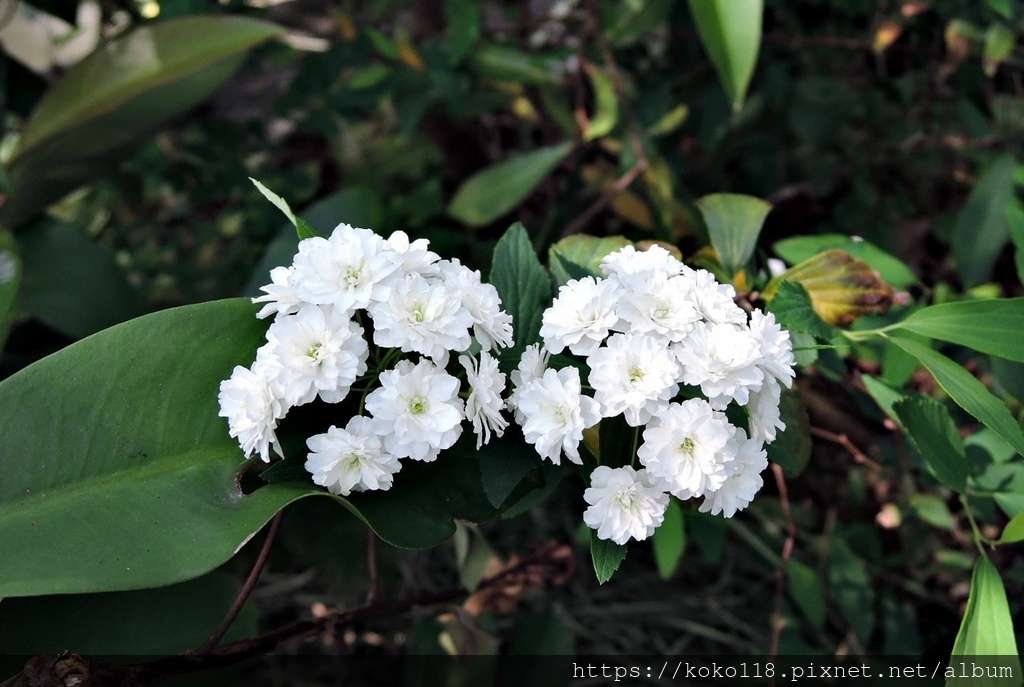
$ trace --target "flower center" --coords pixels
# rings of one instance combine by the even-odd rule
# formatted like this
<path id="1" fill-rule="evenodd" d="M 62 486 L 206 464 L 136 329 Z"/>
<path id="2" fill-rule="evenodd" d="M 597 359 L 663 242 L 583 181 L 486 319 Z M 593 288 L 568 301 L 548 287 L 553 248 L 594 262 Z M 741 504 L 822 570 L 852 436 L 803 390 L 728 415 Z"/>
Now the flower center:
<path id="1" fill-rule="evenodd" d="M 317 342 L 311 346 L 306 355 L 311 358 L 315 362 L 319 362 L 323 359 L 324 347 L 321 342 Z"/>
<path id="2" fill-rule="evenodd" d="M 613 499 L 615 503 L 624 509 L 629 510 L 633 504 L 633 496 L 632 491 L 624 490 L 617 493 L 616 494 Z"/>
<path id="3" fill-rule="evenodd" d="M 409 401 L 408 407 L 410 412 L 415 415 L 422 414 L 427 411 L 428 405 L 427 400 L 421 396 L 416 396 Z"/>
<path id="4" fill-rule="evenodd" d="M 348 286 L 356 286 L 362 281 L 363 275 L 361 266 L 353 265 L 349 265 L 345 270 L 343 277 Z"/>
<path id="5" fill-rule="evenodd" d="M 692 438 L 688 437 L 680 444 L 679 451 L 688 456 L 692 456 L 693 452 L 695 448 L 695 443 Z"/>
<path id="6" fill-rule="evenodd" d="M 412 309 L 411 314 L 411 321 L 418 324 L 423 322 L 425 318 L 424 307 L 421 303 Z"/>
<path id="7" fill-rule="evenodd" d="M 645 373 L 642 369 L 637 366 L 632 366 L 629 371 L 629 381 L 634 384 L 639 382 L 644 379 Z"/>

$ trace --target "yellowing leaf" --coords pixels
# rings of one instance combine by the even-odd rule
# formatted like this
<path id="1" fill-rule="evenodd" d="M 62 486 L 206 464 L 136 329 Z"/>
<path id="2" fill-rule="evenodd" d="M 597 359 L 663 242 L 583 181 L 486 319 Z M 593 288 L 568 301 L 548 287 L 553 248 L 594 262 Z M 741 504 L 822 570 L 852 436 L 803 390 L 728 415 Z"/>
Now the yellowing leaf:
<path id="1" fill-rule="evenodd" d="M 417 71 L 426 71 L 426 65 L 407 37 L 403 35 L 399 35 L 395 37 L 395 42 L 400 60 L 411 68 Z"/>
<path id="2" fill-rule="evenodd" d="M 876 54 L 881 54 L 899 38 L 903 31 L 903 24 L 901 20 L 896 18 L 891 18 L 883 21 L 875 33 L 872 48 Z"/>

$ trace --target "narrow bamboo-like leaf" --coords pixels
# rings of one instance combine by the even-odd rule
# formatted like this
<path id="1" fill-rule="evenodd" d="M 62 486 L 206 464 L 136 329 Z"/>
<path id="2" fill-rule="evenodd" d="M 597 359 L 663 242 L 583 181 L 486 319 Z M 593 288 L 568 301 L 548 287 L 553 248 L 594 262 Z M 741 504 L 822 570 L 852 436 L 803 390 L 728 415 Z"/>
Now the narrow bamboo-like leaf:
<path id="1" fill-rule="evenodd" d="M 1006 525 L 998 542 L 1000 544 L 1009 544 L 1024 541 L 1024 512 L 1017 515 Z"/>
<path id="2" fill-rule="evenodd" d="M 1019 281 L 1024 282 L 1024 204 L 1017 202 L 1011 202 L 1006 209 L 1006 217 L 1010 232 L 1011 238 L 1015 248 L 1015 263 Z"/>
<path id="3" fill-rule="evenodd" d="M 598 538 L 596 531 L 590 529 L 591 545 L 591 553 L 595 572 L 600 585 L 610 580 L 621 564 L 627 554 L 627 547 L 608 540 Z"/>
<path id="4" fill-rule="evenodd" d="M 988 169 L 971 192 L 958 217 L 952 238 L 953 254 L 956 259 L 957 267 L 966 288 L 976 286 L 988 278 L 998 257 L 1009 237 L 1009 229 L 1005 211 L 1013 198 L 1013 172 L 1015 163 L 1012 155 L 1006 154 L 999 157 Z"/>
<path id="5" fill-rule="evenodd" d="M 952 650 L 951 663 L 961 657 L 965 658 L 1007 656 L 1013 664 L 1013 676 L 1020 676 L 1020 664 L 1010 611 L 1004 587 L 998 572 L 987 556 L 982 555 L 975 564 L 967 607 Z M 979 683 L 970 678 L 964 679 L 955 678 L 946 681 L 947 685 L 954 686 L 980 684 L 994 684 L 991 682 Z"/>
<path id="6" fill-rule="evenodd" d="M 963 345 L 988 354 L 1024 363 L 1024 298 L 1006 299 L 978 300 L 943 303 L 918 310 L 897 324 L 894 329 L 914 332 L 924 336 Z"/>
<path id="7" fill-rule="evenodd" d="M 826 619 L 827 608 L 824 594 L 821 583 L 815 571 L 806 565 L 796 560 L 791 560 L 787 562 L 786 571 L 789 592 L 799 609 L 813 626 L 820 631 L 823 627 Z"/>
<path id="8" fill-rule="evenodd" d="M 893 404 L 893 410 L 899 418 L 916 445 L 919 452 L 939 480 L 961 494 L 965 489 L 968 472 L 968 463 L 965 448 L 952 418 L 940 402 L 924 397 L 902 399 Z"/>
<path id="9" fill-rule="evenodd" d="M 538 341 L 543 312 L 550 303 L 553 295 L 550 276 L 541 264 L 524 227 L 519 223 L 515 223 L 506 232 L 495 247 L 489 281 L 497 290 L 501 298 L 503 308 L 513 317 L 513 323 L 515 344 L 514 351 L 521 354 L 525 347 Z"/>
<path id="10" fill-rule="evenodd" d="M 595 108 L 587 129 L 584 133 L 584 140 L 590 141 L 606 135 L 612 131 L 619 118 L 619 108 L 613 81 L 606 73 L 589 63 L 587 71 L 594 92 Z"/>
<path id="11" fill-rule="evenodd" d="M 671 498 L 662 523 L 654 533 L 652 537 L 652 543 L 657 569 L 660 577 L 666 580 L 670 578 L 678 567 L 684 553 L 686 541 L 683 512 L 677 500 Z"/>
<path id="12" fill-rule="evenodd" d="M 892 336 L 890 340 L 918 359 L 933 374 L 940 385 L 957 404 L 999 435 L 1019 453 L 1024 454 L 1024 434 L 1019 423 L 1014 419 L 1006 405 L 988 391 L 982 383 L 958 364 L 924 344 L 907 338 Z"/>
<path id="13" fill-rule="evenodd" d="M 878 378 L 867 375 L 863 375 L 861 379 L 868 393 L 887 417 L 897 423 L 901 422 L 899 418 L 893 409 L 896 402 L 905 397 L 906 393 L 891 386 Z"/>
<path id="14" fill-rule="evenodd" d="M 735 110 L 741 107 L 755 67 L 761 39 L 761 29 L 763 9 L 763 0 L 690 0 L 690 8 L 703 43 L 709 54 Z"/>
<path id="15" fill-rule="evenodd" d="M 450 203 L 449 212 L 455 218 L 473 227 L 486 225 L 504 215 L 520 204 L 558 165 L 572 151 L 572 142 L 566 142 L 561 144 L 539 149 L 511 157 L 502 162 L 489 167 L 475 174 L 463 183 Z"/>
<path id="16" fill-rule="evenodd" d="M 787 329 L 792 331 L 809 334 L 817 338 L 827 340 L 832 338 L 836 331 L 815 312 L 812 300 L 806 289 L 798 282 L 783 281 L 779 284 L 775 293 L 767 308 L 769 312 L 773 313 L 780 324 Z"/>
<path id="17" fill-rule="evenodd" d="M 711 243 L 723 265 L 734 274 L 746 265 L 752 256 L 765 219 L 772 207 L 769 203 L 755 197 L 733 194 L 713 194 L 702 197 L 695 203 L 701 212 L 708 230 Z"/>
<path id="18" fill-rule="evenodd" d="M 565 75 L 563 60 L 555 56 L 535 55 L 525 53 L 515 48 L 500 45 L 487 44 L 478 46 L 466 57 L 468 69 L 477 76 L 493 80 L 542 86 L 562 86 Z"/>
<path id="19" fill-rule="evenodd" d="M 294 214 L 289 205 L 284 199 L 273 192 L 258 180 L 250 177 L 250 180 L 262 194 L 266 198 L 286 216 L 295 228 L 299 239 L 301 240 L 318 236 L 320 235 L 309 223 Z"/>

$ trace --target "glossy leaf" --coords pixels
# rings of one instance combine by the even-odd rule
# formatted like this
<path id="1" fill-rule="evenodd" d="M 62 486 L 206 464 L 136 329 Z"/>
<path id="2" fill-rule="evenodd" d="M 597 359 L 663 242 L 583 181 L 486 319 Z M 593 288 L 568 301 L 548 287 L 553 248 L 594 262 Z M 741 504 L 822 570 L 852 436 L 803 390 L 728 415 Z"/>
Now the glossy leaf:
<path id="1" fill-rule="evenodd" d="M 587 142 L 606 135 L 612 131 L 619 118 L 619 110 L 617 97 L 612 79 L 603 71 L 588 62 L 586 70 L 594 93 L 595 108 L 583 137 Z"/>
<path id="2" fill-rule="evenodd" d="M 903 262 L 868 241 L 842 234 L 824 234 L 820 235 L 791 237 L 777 242 L 773 245 L 774 252 L 789 264 L 794 265 L 806 261 L 821 252 L 832 249 L 840 249 L 854 258 L 862 261 L 878 272 L 884 281 L 898 288 L 905 288 L 917 282 L 916 276 Z"/>
<path id="3" fill-rule="evenodd" d="M 562 239 L 553 244 L 549 249 L 549 263 L 551 270 L 559 284 L 563 284 L 572 278 L 579 278 L 570 274 L 558 258 L 583 268 L 591 275 L 601 275 L 600 268 L 601 262 L 608 254 L 633 243 L 621 236 L 597 237 L 584 234 L 577 234 Z"/>
<path id="4" fill-rule="evenodd" d="M 1005 527 L 999 540 L 998 544 L 1009 544 L 1024 541 L 1024 511 L 1015 516 Z"/>
<path id="5" fill-rule="evenodd" d="M 950 414 L 941 403 L 926 397 L 900 399 L 893 406 L 893 410 L 899 418 L 917 447 L 920 454 L 939 480 L 956 491 L 961 493 L 965 491 L 968 472 L 968 462 L 962 439 Z"/>
<path id="6" fill-rule="evenodd" d="M 815 312 L 813 303 L 807 290 L 798 282 L 783 281 L 778 286 L 773 298 L 768 304 L 767 310 L 775 315 L 776 320 L 785 328 L 792 331 L 811 335 L 817 338 L 827 340 L 832 338 L 835 334 L 835 330 L 829 325 Z"/>
<path id="7" fill-rule="evenodd" d="M 741 107 L 755 67 L 760 44 L 763 7 L 763 0 L 690 0 L 690 8 L 702 41 L 709 54 L 735 110 Z"/>
<path id="8" fill-rule="evenodd" d="M 553 295 L 550 276 L 541 264 L 524 227 L 519 223 L 514 223 L 498 242 L 494 250 L 491 273 L 488 281 L 496 288 L 501 298 L 503 309 L 513 317 L 515 346 L 513 350 L 519 354 L 529 345 L 538 341 L 543 312 L 550 303 Z"/>
<path id="9" fill-rule="evenodd" d="M 992 355 L 1024 363 L 1024 339 L 1021 335 L 1024 330 L 1024 298 L 977 300 L 944 303 L 917 310 L 894 327 L 895 331 L 910 331 L 924 336 L 958 344 Z"/>
<path id="10" fill-rule="evenodd" d="M 970 658 L 982 656 L 1018 656 L 1012 620 L 1005 590 L 998 571 L 986 555 L 981 555 L 975 565 L 967 607 L 952 650 L 951 662 L 960 657 Z M 1014 675 L 1020 675 L 1019 660 Z"/>
<path id="11" fill-rule="evenodd" d="M 820 253 L 791 268 L 765 286 L 763 297 L 770 302 L 782 281 L 799 282 L 809 293 L 816 311 L 826 323 L 833 325 L 846 325 L 862 315 L 884 313 L 892 306 L 894 291 L 867 263 L 856 259 L 842 250 L 832 249 Z"/>
<path id="12" fill-rule="evenodd" d="M 572 142 L 566 142 L 561 144 L 539 149 L 513 156 L 475 174 L 465 181 L 455 194 L 449 207 L 449 213 L 457 219 L 471 226 L 484 226 L 506 214 L 519 205 L 561 162 L 572 151 Z"/>
<path id="13" fill-rule="evenodd" d="M 1011 154 L 1003 154 L 989 167 L 972 191 L 958 217 L 952 239 L 953 254 L 956 260 L 957 268 L 965 287 L 976 286 L 988 278 L 997 259 L 1009 237 L 1009 228 L 1006 215 L 1006 211 L 1013 197 L 1013 181 L 1014 159 Z"/>
<path id="14" fill-rule="evenodd" d="M 723 265 L 734 274 L 745 266 L 752 256 L 765 219 L 772 207 L 769 203 L 755 197 L 733 194 L 713 194 L 702 197 L 696 203 L 702 214 L 711 243 Z"/>
<path id="15" fill-rule="evenodd" d="M 1019 423 L 1015 420 L 1006 406 L 986 389 L 983 384 L 958 364 L 924 344 L 907 338 L 892 336 L 890 340 L 918 359 L 934 376 L 940 385 L 958 405 L 995 432 L 1012 446 L 1019 453 L 1024 454 L 1024 434 Z"/>
<path id="16" fill-rule="evenodd" d="M 621 564 L 627 554 L 627 547 L 608 540 L 598 538 L 595 530 L 590 530 L 591 555 L 595 571 L 599 584 L 603 584 L 610 580 Z"/>
<path id="17" fill-rule="evenodd" d="M 286 200 L 276 194 L 259 181 L 250 177 L 250 181 L 254 184 L 261 194 L 283 213 L 287 217 L 294 227 L 299 240 L 316 237 L 320 235 L 309 223 L 294 214 Z"/>
<path id="18" fill-rule="evenodd" d="M 8 168 L 13 189 L 0 214 L 0 222 L 13 228 L 81 184 L 95 178 L 98 171 L 125 154 L 135 143 L 169 120 L 199 104 L 236 71 L 251 48 L 281 33 L 279 26 L 240 16 L 220 15 L 189 17 L 144 25 L 108 43 L 67 71 L 49 90 L 29 118 Z"/>
<path id="19" fill-rule="evenodd" d="M 656 564 L 659 575 L 662 579 L 668 580 L 677 569 L 685 550 L 686 542 L 683 511 L 676 499 L 671 498 L 662 523 L 655 531 L 652 537 L 652 545 Z"/>

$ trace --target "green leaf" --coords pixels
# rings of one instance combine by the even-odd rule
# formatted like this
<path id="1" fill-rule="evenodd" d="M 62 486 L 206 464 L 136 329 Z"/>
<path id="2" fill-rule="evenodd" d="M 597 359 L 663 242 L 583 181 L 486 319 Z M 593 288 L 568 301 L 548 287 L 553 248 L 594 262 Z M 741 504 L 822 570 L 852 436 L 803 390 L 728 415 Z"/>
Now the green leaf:
<path id="1" fill-rule="evenodd" d="M 837 537 L 831 541 L 828 574 L 829 589 L 850 628 L 863 645 L 868 642 L 875 623 L 874 606 L 874 588 L 866 565 L 862 559 L 855 555 L 846 541 Z"/>
<path id="2" fill-rule="evenodd" d="M 1024 330 L 1024 298 L 976 300 L 944 303 L 920 309 L 892 327 L 895 331 L 911 331 L 926 337 L 938 339 L 969 347 L 981 352 L 1019 362 L 1024 362 L 1024 339 L 1021 335 Z"/>
<path id="3" fill-rule="evenodd" d="M 518 206 L 561 162 L 571 152 L 573 145 L 570 141 L 560 144 L 513 156 L 499 163 L 486 168 L 467 179 L 457 191 L 449 206 L 449 214 L 468 225 L 477 227 L 486 225 L 506 214 Z"/>
<path id="4" fill-rule="evenodd" d="M 635 434 L 640 429 L 629 426 L 623 415 L 603 418 L 598 424 L 599 438 L 599 452 L 601 459 L 601 464 L 613 468 L 630 465 L 634 457 L 633 451 Z"/>
<path id="5" fill-rule="evenodd" d="M 683 511 L 675 498 L 671 498 L 665 514 L 663 523 L 656 529 L 652 537 L 652 543 L 657 569 L 660 577 L 665 580 L 669 579 L 677 569 L 685 550 L 686 541 Z"/>
<path id="6" fill-rule="evenodd" d="M 615 3 L 608 6 L 609 14 L 609 20 L 606 33 L 609 43 L 614 47 L 622 47 L 636 42 L 643 38 L 648 31 L 665 25 L 672 8 L 673 0 L 645 0 L 641 2 L 627 2 Z"/>
<path id="7" fill-rule="evenodd" d="M 815 310 L 809 294 L 804 286 L 798 282 L 781 281 L 772 299 L 768 304 L 767 310 L 774 314 L 779 324 L 790 330 L 811 335 L 819 339 L 830 340 L 835 334 L 835 330 L 822 319 Z"/>
<path id="8" fill-rule="evenodd" d="M 612 79 L 605 72 L 587 62 L 586 69 L 594 92 L 595 110 L 583 135 L 584 141 L 591 141 L 606 135 L 611 132 L 619 118 L 619 110 L 617 97 Z"/>
<path id="9" fill-rule="evenodd" d="M 990 77 L 994 76 L 1000 64 L 1011 55 L 1017 38 L 1014 33 L 1002 23 L 997 22 L 989 26 L 985 34 L 983 49 L 983 64 L 985 74 Z"/>
<path id="10" fill-rule="evenodd" d="M 591 554 L 595 571 L 599 584 L 603 584 L 610 580 L 621 564 L 627 554 L 627 547 L 608 540 L 598 538 L 595 530 L 590 530 Z"/>
<path id="11" fill-rule="evenodd" d="M 321 236 L 309 223 L 294 214 L 289 205 L 284 199 L 273 192 L 258 180 L 250 177 L 250 180 L 265 198 L 266 198 L 286 216 L 295 228 L 299 240 Z"/>
<path id="12" fill-rule="evenodd" d="M 509 427 L 504 437 L 500 440 L 495 440 L 481 447 L 478 452 L 482 482 L 483 487 L 489 501 L 496 508 L 502 505 L 529 472 L 540 466 L 540 460 L 534 449 L 526 443 L 517 427 Z"/>
<path id="13" fill-rule="evenodd" d="M 249 49 L 281 33 L 279 26 L 241 16 L 221 15 L 189 17 L 142 25 L 124 36 L 113 39 L 67 71 L 48 91 L 29 118 L 8 168 L 13 189 L 0 213 L 0 223 L 14 228 L 82 183 L 90 181 L 158 127 L 208 98 L 241 65 Z"/>
<path id="14" fill-rule="evenodd" d="M 943 498 L 932 494 L 915 494 L 910 499 L 910 504 L 916 514 L 924 521 L 930 525 L 950 531 L 955 531 L 955 525 L 954 520 Z"/>
<path id="15" fill-rule="evenodd" d="M 995 432 L 1006 441 L 1019 453 L 1024 454 L 1024 434 L 1006 406 L 986 389 L 983 384 L 958 364 L 927 346 L 911 339 L 892 336 L 890 340 L 918 359 L 930 371 L 947 394 L 961 407 Z"/>
<path id="16" fill-rule="evenodd" d="M 832 249 L 840 249 L 854 258 L 862 261 L 878 272 L 887 283 L 899 288 L 905 288 L 917 282 L 916 275 L 901 261 L 870 242 L 843 234 L 821 234 L 823 235 L 791 237 L 777 242 L 773 245 L 774 252 L 789 264 L 794 265 L 808 260 L 820 252 Z"/>
<path id="17" fill-rule="evenodd" d="M 467 68 L 476 76 L 497 81 L 510 82 L 527 85 L 564 87 L 565 70 L 564 61 L 561 57 L 550 55 L 531 55 L 511 47 L 489 44 L 477 46 L 467 57 Z"/>
<path id="18" fill-rule="evenodd" d="M 1020 675 L 1019 659 L 1012 620 L 1006 594 L 999 573 L 987 556 L 982 555 L 975 564 L 967 606 L 951 655 L 951 662 L 960 657 L 968 658 L 1000 656 L 1013 656 L 1014 677 Z M 953 679 L 947 681 L 947 685 L 969 684 L 976 681 Z"/>
<path id="19" fill-rule="evenodd" d="M 13 236 L 10 232 L 0 229 L 0 348 L 3 341 L 7 323 L 16 299 L 23 274 L 22 260 L 18 254 Z"/>
<path id="20" fill-rule="evenodd" d="M 456 554 L 456 558 L 460 582 L 467 590 L 473 591 L 483 578 L 490 563 L 496 556 L 495 552 L 480 529 L 473 525 L 460 522 L 456 524 L 456 532 L 453 538 Z"/>
<path id="21" fill-rule="evenodd" d="M 444 9 L 447 21 L 448 38 L 446 43 L 448 50 L 449 62 L 454 65 L 459 63 L 474 46 L 479 41 L 481 25 L 481 13 L 479 4 L 474 0 L 445 0 Z"/>
<path id="22" fill-rule="evenodd" d="M 963 442 L 949 413 L 941 403 L 927 397 L 903 398 L 893 404 L 893 410 L 915 443 L 921 455 L 941 482 L 958 492 L 964 493 L 968 472 L 968 464 Z"/>
<path id="23" fill-rule="evenodd" d="M 1024 541 L 1024 512 L 1017 515 L 1006 525 L 998 542 L 1000 544 L 1009 544 Z"/>
<path id="24" fill-rule="evenodd" d="M 966 288 L 976 286 L 988 278 L 997 259 L 1009 237 L 1009 231 L 1006 212 L 1013 196 L 1013 181 L 1014 159 L 1011 154 L 1003 154 L 991 165 L 971 192 L 958 217 L 952 239 L 952 246 L 958 271 Z"/>
<path id="25" fill-rule="evenodd" d="M 224 574 L 214 573 L 191 581 L 170 586 L 135 591 L 7 599 L 0 606 L 0 636 L 4 636 L 4 653 L 10 655 L 58 654 L 67 651 L 88 655 L 171 655 L 198 647 L 212 634 L 240 591 L 241 583 Z M 256 605 L 250 600 L 225 635 L 224 642 L 231 642 L 255 635 L 258 630 L 258 615 Z"/>
<path id="26" fill-rule="evenodd" d="M 810 458 L 812 445 L 810 430 L 810 421 L 806 407 L 798 391 L 794 389 L 782 389 L 780 400 L 780 412 L 782 420 L 786 423 L 786 429 L 777 434 L 775 441 L 766 446 L 768 458 L 781 466 L 788 476 L 798 476 L 805 468 Z"/>
<path id="27" fill-rule="evenodd" d="M 738 111 L 741 107 L 755 67 L 760 44 L 763 7 L 763 0 L 690 0 L 690 9 L 697 26 L 700 37 L 713 62 L 734 109 Z"/>
<path id="28" fill-rule="evenodd" d="M 1014 15 L 1013 9 L 1012 0 L 986 0 L 986 3 L 989 8 L 1003 18 L 1007 20 L 1012 20 Z"/>
<path id="29" fill-rule="evenodd" d="M 556 258 L 560 258 L 571 264 L 584 268 L 590 274 L 594 276 L 601 276 L 600 267 L 601 261 L 609 254 L 628 245 L 632 245 L 631 241 L 621 236 L 597 237 L 584 234 L 577 234 L 562 239 L 553 244 L 549 249 L 549 264 L 557 282 L 562 285 L 571 278 L 577 278 L 568 274 L 565 269 Z"/>
<path id="30" fill-rule="evenodd" d="M 550 276 L 541 264 L 524 227 L 519 223 L 514 223 L 495 246 L 489 282 L 498 290 L 503 307 L 513 318 L 515 346 L 512 350 L 520 355 L 527 345 L 538 342 L 543 312 L 550 303 L 553 296 Z"/>
<path id="31" fill-rule="evenodd" d="M 887 417 L 903 427 L 901 421 L 894 411 L 893 407 L 895 403 L 906 396 L 906 393 L 886 383 L 882 380 L 869 375 L 862 375 L 861 379 L 868 393 Z"/>
<path id="32" fill-rule="evenodd" d="M 22 236 L 21 245 L 24 270 L 21 303 L 22 308 L 44 324 L 73 338 L 81 338 L 144 313 L 146 308 L 142 298 L 128 283 L 123 272 L 109 252 L 89 238 L 80 228 L 46 217 L 32 224 L 32 230 Z"/>
<path id="33" fill-rule="evenodd" d="M 787 564 L 786 571 L 789 592 L 799 609 L 813 626 L 820 631 L 824 626 L 827 610 L 825 598 L 821 583 L 815 571 L 806 565 L 796 560 L 790 559 Z"/>
<path id="34" fill-rule="evenodd" d="M 772 208 L 771 204 L 755 197 L 733 194 L 712 194 L 701 198 L 695 203 L 701 212 L 706 225 L 711 243 L 723 265 L 734 275 L 743 268 L 752 256 L 765 219 Z M 736 4 L 741 4 L 745 0 L 739 0 Z M 703 0 L 694 0 L 695 3 Z"/>
<path id="35" fill-rule="evenodd" d="M 1006 207 L 1006 217 L 1012 241 L 1015 248 L 1015 263 L 1018 276 L 1018 280 L 1024 283 L 1024 204 L 1013 202 Z"/>

